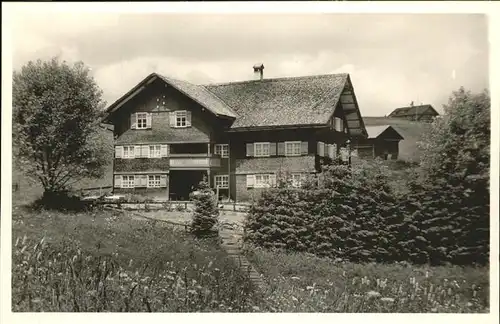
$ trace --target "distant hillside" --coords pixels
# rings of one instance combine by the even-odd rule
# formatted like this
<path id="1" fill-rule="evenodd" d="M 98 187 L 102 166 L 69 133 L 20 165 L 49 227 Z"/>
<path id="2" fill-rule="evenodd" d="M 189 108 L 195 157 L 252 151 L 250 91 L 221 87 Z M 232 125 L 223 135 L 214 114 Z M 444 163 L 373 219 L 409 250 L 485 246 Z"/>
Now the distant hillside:
<path id="1" fill-rule="evenodd" d="M 419 161 L 419 156 L 417 142 L 421 140 L 422 134 L 430 129 L 430 124 L 422 122 L 408 121 L 409 120 L 382 117 L 362 117 L 366 126 L 390 125 L 396 129 L 404 138 L 399 144 L 399 158 L 403 160 L 416 162 Z"/>

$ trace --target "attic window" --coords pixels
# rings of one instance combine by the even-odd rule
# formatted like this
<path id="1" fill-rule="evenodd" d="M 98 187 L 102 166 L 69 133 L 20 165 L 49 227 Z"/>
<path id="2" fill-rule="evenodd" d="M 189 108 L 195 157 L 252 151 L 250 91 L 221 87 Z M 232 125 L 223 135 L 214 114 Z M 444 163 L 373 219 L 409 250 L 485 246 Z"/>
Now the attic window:
<path id="1" fill-rule="evenodd" d="M 177 111 L 175 112 L 176 116 L 176 127 L 186 127 L 187 123 L 187 112 L 185 111 Z"/>
<path id="2" fill-rule="evenodd" d="M 136 128 L 139 129 L 146 129 L 147 127 L 147 113 L 137 113 L 136 116 Z"/>

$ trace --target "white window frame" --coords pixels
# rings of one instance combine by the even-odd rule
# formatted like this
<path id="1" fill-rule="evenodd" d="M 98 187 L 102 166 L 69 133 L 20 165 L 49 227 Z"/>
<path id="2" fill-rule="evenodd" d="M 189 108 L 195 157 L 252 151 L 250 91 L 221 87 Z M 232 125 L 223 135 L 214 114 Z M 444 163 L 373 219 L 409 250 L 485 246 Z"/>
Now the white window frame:
<path id="1" fill-rule="evenodd" d="M 223 189 L 227 189 L 229 186 L 229 176 L 227 175 L 216 175 L 214 178 L 215 189 L 216 188 Z"/>
<path id="2" fill-rule="evenodd" d="M 136 129 L 147 129 L 147 123 L 148 113 L 146 112 L 137 112 L 136 115 Z"/>
<path id="3" fill-rule="evenodd" d="M 220 155 L 222 159 L 223 158 L 228 158 L 229 156 L 229 145 L 227 144 L 215 144 L 214 149 L 216 155 Z"/>
<path id="4" fill-rule="evenodd" d="M 161 186 L 161 176 L 159 175 L 148 175 L 147 184 L 147 188 L 160 188 Z"/>
<path id="5" fill-rule="evenodd" d="M 255 143 L 254 144 L 254 156 L 257 157 L 269 157 L 270 155 L 270 142 L 257 142 Z M 264 148 L 267 147 L 267 151 L 268 152 L 264 153 Z M 258 149 L 256 148 L 260 148 L 261 154 L 258 154 Z"/>
<path id="6" fill-rule="evenodd" d="M 135 176 L 133 175 L 122 175 L 122 179 L 121 186 L 123 188 L 134 188 L 135 186 Z"/>
<path id="7" fill-rule="evenodd" d="M 302 147 L 300 146 L 302 145 L 300 141 L 288 141 L 286 142 L 285 143 L 285 156 L 300 156 L 301 154 Z M 297 150 L 299 151 L 295 152 L 297 148 L 299 149 Z M 290 150 L 289 148 L 290 146 Z"/>
<path id="8" fill-rule="evenodd" d="M 185 128 L 189 126 L 187 126 L 188 118 L 188 112 L 185 110 L 177 110 L 179 111 L 175 111 L 175 127 L 178 128 Z"/>
<path id="9" fill-rule="evenodd" d="M 255 174 L 255 177 L 254 175 L 255 180 L 254 187 L 257 188 L 267 188 L 271 186 L 271 182 L 270 184 L 271 179 L 271 175 L 269 174 Z M 265 177 L 267 177 L 267 180 L 265 180 Z"/>
<path id="10" fill-rule="evenodd" d="M 161 158 L 161 145 L 159 144 L 155 144 L 153 145 L 149 145 L 149 158 Z"/>
<path id="11" fill-rule="evenodd" d="M 125 159 L 131 159 L 135 158 L 135 146 L 127 145 L 125 146 L 123 146 L 122 157 Z M 129 154 L 126 154 L 127 153 Z"/>

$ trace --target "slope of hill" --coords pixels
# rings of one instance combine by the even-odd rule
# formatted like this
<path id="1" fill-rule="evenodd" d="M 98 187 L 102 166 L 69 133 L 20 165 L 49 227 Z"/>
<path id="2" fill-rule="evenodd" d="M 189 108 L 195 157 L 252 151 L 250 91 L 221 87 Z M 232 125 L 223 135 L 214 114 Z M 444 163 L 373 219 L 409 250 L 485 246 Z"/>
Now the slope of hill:
<path id="1" fill-rule="evenodd" d="M 430 124 L 422 122 L 418 122 L 400 119 L 381 117 L 362 117 L 366 126 L 390 125 L 396 129 L 404 138 L 399 144 L 399 157 L 401 160 L 417 162 L 419 161 L 419 154 L 417 144 L 418 141 L 420 141 L 423 134 L 430 129 Z"/>

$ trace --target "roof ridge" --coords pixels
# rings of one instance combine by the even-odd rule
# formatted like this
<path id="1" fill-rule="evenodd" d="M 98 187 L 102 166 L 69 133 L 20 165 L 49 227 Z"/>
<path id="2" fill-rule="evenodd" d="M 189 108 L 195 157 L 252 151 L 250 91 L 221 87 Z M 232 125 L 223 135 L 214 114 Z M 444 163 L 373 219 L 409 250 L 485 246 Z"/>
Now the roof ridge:
<path id="1" fill-rule="evenodd" d="M 331 76 L 346 76 L 350 73 L 330 73 L 328 74 L 311 75 L 297 76 L 282 77 L 270 78 L 265 78 L 261 80 L 246 80 L 240 81 L 220 82 L 203 84 L 199 84 L 206 87 L 215 86 L 231 85 L 238 84 L 264 82 L 283 81 L 287 80 L 308 79 L 321 78 Z"/>

